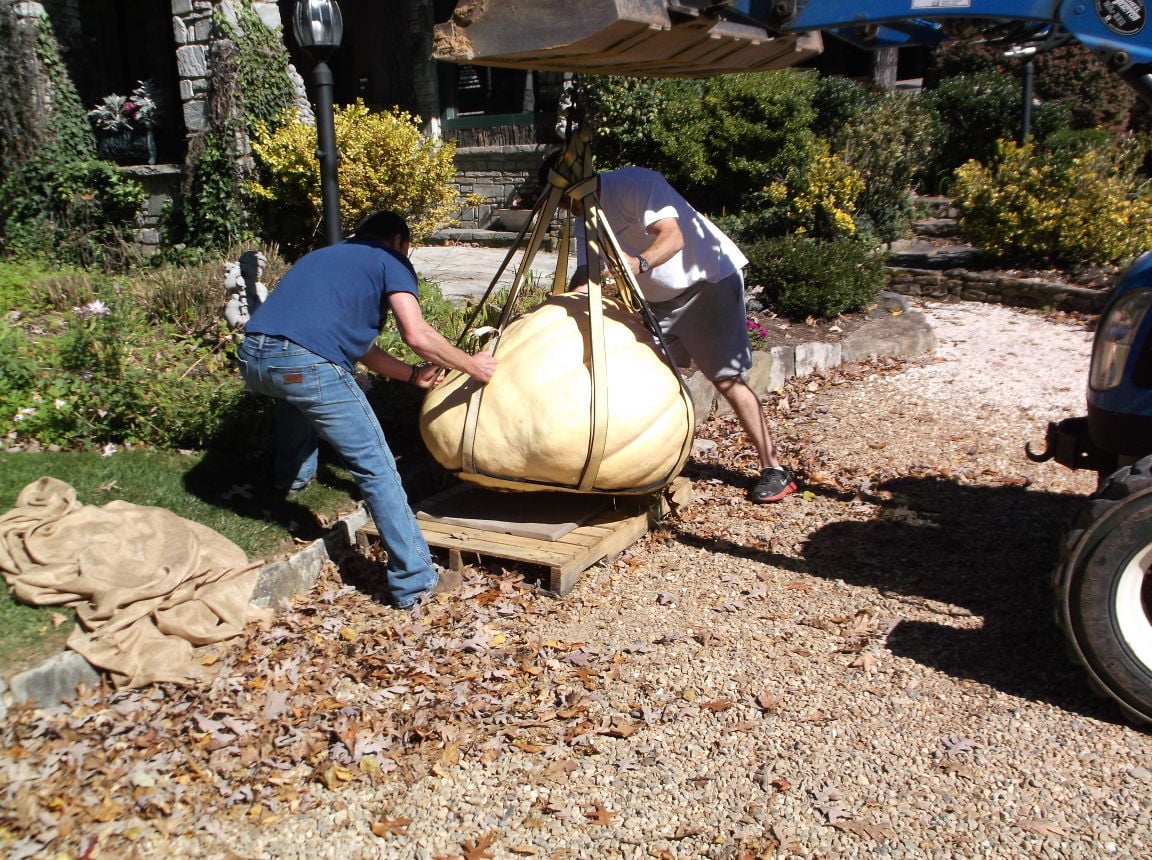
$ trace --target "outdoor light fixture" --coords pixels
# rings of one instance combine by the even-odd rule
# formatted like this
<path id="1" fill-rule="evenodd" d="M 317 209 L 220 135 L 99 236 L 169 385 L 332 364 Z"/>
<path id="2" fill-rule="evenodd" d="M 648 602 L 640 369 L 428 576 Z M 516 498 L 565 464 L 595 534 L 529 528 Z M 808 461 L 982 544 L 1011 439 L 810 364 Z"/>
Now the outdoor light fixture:
<path id="1" fill-rule="evenodd" d="M 298 43 L 316 62 L 313 77 L 316 93 L 316 118 L 318 141 L 317 157 L 321 167 L 321 190 L 326 240 L 330 245 L 342 240 L 337 173 L 338 152 L 336 146 L 333 113 L 333 77 L 326 60 L 340 47 L 343 33 L 342 15 L 335 0 L 297 0 L 293 14 L 293 30 Z"/>
<path id="2" fill-rule="evenodd" d="M 1003 53 L 1005 57 L 1011 59 L 1021 58 L 1025 60 L 1023 67 L 1023 78 L 1022 113 L 1020 139 L 1021 146 L 1026 143 L 1031 131 L 1032 108 L 1033 98 L 1033 84 L 1035 72 L 1035 65 L 1033 59 L 1037 52 L 1037 48 L 1033 46 L 1014 46 Z"/>

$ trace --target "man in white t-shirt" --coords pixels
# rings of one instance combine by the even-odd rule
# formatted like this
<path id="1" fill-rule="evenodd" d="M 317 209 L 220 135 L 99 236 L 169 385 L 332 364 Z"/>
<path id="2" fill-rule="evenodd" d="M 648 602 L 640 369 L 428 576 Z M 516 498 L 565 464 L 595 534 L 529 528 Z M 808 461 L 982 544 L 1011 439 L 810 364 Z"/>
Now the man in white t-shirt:
<path id="1" fill-rule="evenodd" d="M 673 361 L 684 368 L 693 362 L 730 404 L 760 458 L 760 474 L 748 496 L 754 502 L 778 501 L 798 489 L 791 471 L 779 463 L 758 397 L 744 380 L 752 365 L 742 273 L 748 261 L 729 237 L 695 209 L 657 172 L 635 166 L 598 174 L 598 200 L 602 212 L 624 252 L 623 264 L 630 268 L 661 329 Z M 583 289 L 588 279 L 581 222 L 577 221 L 578 266 L 570 283 L 570 289 Z M 576 215 L 582 212 L 582 202 L 566 198 L 566 203 Z"/>

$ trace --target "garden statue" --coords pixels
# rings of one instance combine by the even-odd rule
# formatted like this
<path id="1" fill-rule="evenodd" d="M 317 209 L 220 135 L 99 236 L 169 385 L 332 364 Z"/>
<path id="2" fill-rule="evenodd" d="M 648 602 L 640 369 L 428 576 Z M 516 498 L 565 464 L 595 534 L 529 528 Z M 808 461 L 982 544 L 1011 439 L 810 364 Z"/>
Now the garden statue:
<path id="1" fill-rule="evenodd" d="M 229 296 L 225 309 L 225 318 L 230 328 L 240 328 L 246 323 L 252 313 L 267 297 L 267 288 L 259 279 L 266 265 L 266 256 L 259 251 L 249 250 L 240 255 L 239 261 L 225 263 L 225 272 L 224 287 Z"/>

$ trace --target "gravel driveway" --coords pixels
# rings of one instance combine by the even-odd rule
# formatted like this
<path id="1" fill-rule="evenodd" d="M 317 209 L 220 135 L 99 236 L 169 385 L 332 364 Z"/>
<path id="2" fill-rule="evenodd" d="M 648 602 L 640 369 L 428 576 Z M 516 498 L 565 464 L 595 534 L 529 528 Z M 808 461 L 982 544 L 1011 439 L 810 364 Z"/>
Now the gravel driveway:
<path id="1" fill-rule="evenodd" d="M 362 564 L 332 574 L 240 655 L 228 655 L 212 690 L 125 695 L 84 718 L 59 713 L 24 722 L 7 741 L 33 752 L 8 772 L 49 797 L 68 771 L 121 806 L 121 817 L 87 825 L 109 851 L 131 839 L 138 856 L 324 858 L 854 858 L 1152 857 L 1152 734 L 1126 725 L 1064 658 L 1046 590 L 1062 531 L 1093 483 L 1093 477 L 1026 460 L 1023 443 L 1042 444 L 1045 421 L 1081 413 L 1091 336 L 1080 323 L 988 305 L 927 306 L 940 346 L 931 360 L 846 366 L 821 378 L 800 380 L 767 405 L 787 459 L 806 479 L 805 491 L 771 506 L 751 506 L 742 497 L 751 462 L 732 419 L 710 419 L 689 467 L 694 501 L 611 564 L 594 567 L 562 601 L 522 587 L 516 573 L 473 575 L 466 599 L 433 604 L 416 620 L 384 608 L 348 583 L 371 575 Z M 50 737 L 66 737 L 69 751 L 49 760 Z M 30 802 L 24 800 L 58 828 L 46 801 Z"/>

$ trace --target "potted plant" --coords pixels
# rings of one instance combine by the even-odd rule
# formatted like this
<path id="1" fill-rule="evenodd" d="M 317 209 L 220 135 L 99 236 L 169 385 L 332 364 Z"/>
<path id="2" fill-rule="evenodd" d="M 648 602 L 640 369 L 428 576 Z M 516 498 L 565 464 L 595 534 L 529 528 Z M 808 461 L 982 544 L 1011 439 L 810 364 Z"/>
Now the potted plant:
<path id="1" fill-rule="evenodd" d="M 506 230 L 518 232 L 530 221 L 536 201 L 538 195 L 531 193 L 517 193 L 506 208 L 496 208 L 492 210 L 493 224 L 501 226 Z"/>
<path id="2" fill-rule="evenodd" d="M 99 157 L 123 164 L 156 163 L 156 151 L 154 129 L 159 109 L 159 101 L 153 83 L 149 81 L 139 81 L 137 87 L 128 95 L 113 94 L 105 96 L 102 103 L 87 112 L 96 130 Z"/>

